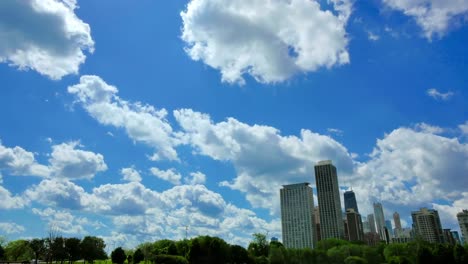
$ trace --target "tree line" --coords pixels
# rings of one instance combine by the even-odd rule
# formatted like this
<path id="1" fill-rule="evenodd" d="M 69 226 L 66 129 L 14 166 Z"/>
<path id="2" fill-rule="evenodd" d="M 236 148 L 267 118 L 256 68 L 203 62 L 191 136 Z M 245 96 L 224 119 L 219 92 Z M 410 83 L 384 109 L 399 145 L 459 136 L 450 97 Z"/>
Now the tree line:
<path id="1" fill-rule="evenodd" d="M 203 236 L 176 241 L 166 239 L 143 243 L 132 249 L 124 249 L 120 247 L 113 250 L 110 256 L 112 263 L 121 264 L 220 264 L 224 263 L 235 264 L 312 264 L 316 263 L 325 264 L 370 264 L 377 263 L 400 264 L 452 263 L 457 264 L 468 263 L 468 245 L 433 244 L 419 240 L 407 243 L 381 244 L 374 246 L 368 246 L 361 242 L 352 242 L 336 239 L 330 239 L 319 241 L 315 249 L 287 249 L 279 242 L 267 240 L 265 235 L 256 233 L 247 248 L 237 245 L 232 245 L 217 237 Z M 50 262 L 71 263 L 78 260 L 82 260 L 91 263 L 95 260 L 108 258 L 104 250 L 105 246 L 104 241 L 97 237 L 88 236 L 82 239 L 57 237 L 52 241 L 46 239 L 18 240 L 9 242 L 4 248 L 0 246 L 0 259 L 15 261 L 40 259 Z"/>

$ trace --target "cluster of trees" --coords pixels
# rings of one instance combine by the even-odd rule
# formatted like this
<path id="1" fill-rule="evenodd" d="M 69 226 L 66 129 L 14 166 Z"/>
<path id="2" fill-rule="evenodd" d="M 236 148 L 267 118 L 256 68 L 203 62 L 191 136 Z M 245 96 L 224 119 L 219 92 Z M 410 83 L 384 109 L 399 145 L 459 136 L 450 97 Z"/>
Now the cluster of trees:
<path id="1" fill-rule="evenodd" d="M 35 260 L 36 264 L 38 260 L 46 261 L 47 263 L 58 262 L 62 263 L 67 262 L 71 264 L 73 262 L 82 259 L 88 262 L 92 263 L 96 260 L 103 260 L 107 259 L 107 255 L 104 250 L 105 248 L 105 242 L 100 238 L 92 236 L 87 236 L 82 239 L 74 238 L 65 238 L 61 236 L 50 236 L 47 238 L 41 239 L 23 240 L 23 239 L 12 241 L 4 245 L 0 245 L 0 260 L 16 262 L 28 261 Z"/>
<path id="2" fill-rule="evenodd" d="M 186 240 L 173 241 L 167 239 L 144 243 L 131 250 L 125 250 L 120 247 L 116 248 L 111 254 L 112 263 L 121 264 L 125 263 L 132 264 L 144 263 L 161 264 L 220 264 L 224 263 L 235 264 L 311 264 L 315 263 L 326 264 L 365 264 L 382 263 L 395 264 L 468 263 L 468 245 L 431 244 L 423 241 L 387 245 L 383 243 L 376 246 L 368 246 L 358 242 L 352 242 L 335 239 L 328 239 L 319 242 L 315 249 L 287 249 L 279 242 L 268 242 L 264 234 L 254 234 L 253 239 L 247 249 L 238 245 L 230 245 L 219 237 L 201 236 Z M 19 240 L 13 241 L 7 244 L 4 249 L 0 246 L 0 259 L 5 259 L 13 261 L 36 259 L 43 259 L 49 261 L 70 262 L 82 259 L 92 263 L 95 259 L 106 259 L 107 257 L 104 251 L 104 242 L 98 237 L 86 237 L 82 239 L 57 237 L 52 242 L 47 239 Z"/>

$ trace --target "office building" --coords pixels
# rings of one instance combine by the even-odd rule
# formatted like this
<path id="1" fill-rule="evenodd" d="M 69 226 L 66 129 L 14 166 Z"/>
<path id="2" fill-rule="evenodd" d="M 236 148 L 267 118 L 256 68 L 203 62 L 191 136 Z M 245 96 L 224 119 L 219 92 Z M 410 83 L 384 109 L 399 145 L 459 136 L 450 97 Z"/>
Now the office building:
<path id="1" fill-rule="evenodd" d="M 364 239 L 364 235 L 362 221 L 360 214 L 356 212 L 353 208 L 351 208 L 346 211 L 346 224 L 345 229 L 347 226 L 348 236 L 348 240 L 351 241 L 363 241 Z"/>
<path id="2" fill-rule="evenodd" d="M 439 216 L 437 211 L 432 209 L 422 208 L 418 211 L 414 211 L 411 213 L 413 222 L 413 230 L 416 236 L 426 241 L 433 243 L 443 243 L 444 239 L 443 232 Z"/>
<path id="3" fill-rule="evenodd" d="M 399 213 L 398 212 L 394 212 L 393 214 L 393 218 L 395 227 L 394 232 L 394 236 L 397 237 L 399 236 L 402 230 L 401 222 Z"/>
<path id="4" fill-rule="evenodd" d="M 315 232 L 316 230 L 316 235 L 317 241 L 319 241 L 321 240 L 320 229 L 320 213 L 319 208 L 317 205 L 314 210 L 315 225 L 316 227 Z"/>
<path id="5" fill-rule="evenodd" d="M 298 183 L 300 184 L 283 185 L 283 187 L 280 191 L 281 207 L 282 235 L 283 243 L 286 248 L 313 248 L 316 240 L 315 233 L 314 205 L 312 188 L 309 185 L 309 183 Z"/>
<path id="6" fill-rule="evenodd" d="M 394 236 L 393 231 L 392 225 L 390 220 L 385 220 L 385 226 L 387 229 L 390 236 L 390 238 Z"/>
<path id="7" fill-rule="evenodd" d="M 370 232 L 373 233 L 377 233 L 375 225 L 375 221 L 374 216 L 373 214 L 369 214 L 367 217 L 367 219 L 369 224 Z"/>
<path id="8" fill-rule="evenodd" d="M 375 221 L 377 232 L 382 240 L 386 240 L 385 229 L 385 220 L 384 215 L 383 208 L 381 203 L 375 203 L 373 204 L 374 210 Z"/>
<path id="9" fill-rule="evenodd" d="M 352 190 L 350 191 L 346 191 L 344 194 L 345 212 L 349 209 L 353 209 L 356 213 L 360 213 L 359 212 L 355 195 L 355 194 Z"/>
<path id="10" fill-rule="evenodd" d="M 468 237 L 468 210 L 463 210 L 457 214 L 457 217 L 461 232 L 462 236 L 462 241 L 467 241 Z"/>
<path id="11" fill-rule="evenodd" d="M 364 233 L 368 233 L 371 232 L 370 229 L 369 222 L 367 221 L 363 221 L 363 231 Z"/>
<path id="12" fill-rule="evenodd" d="M 461 244 L 460 236 L 459 235 L 458 231 L 451 231 L 452 235 L 452 236 L 457 244 Z"/>
<path id="13" fill-rule="evenodd" d="M 317 190 L 318 202 L 320 210 L 320 227 L 321 239 L 334 238 L 344 239 L 344 228 L 342 216 L 339 187 L 336 168 L 330 160 L 318 162 L 314 167 Z"/>

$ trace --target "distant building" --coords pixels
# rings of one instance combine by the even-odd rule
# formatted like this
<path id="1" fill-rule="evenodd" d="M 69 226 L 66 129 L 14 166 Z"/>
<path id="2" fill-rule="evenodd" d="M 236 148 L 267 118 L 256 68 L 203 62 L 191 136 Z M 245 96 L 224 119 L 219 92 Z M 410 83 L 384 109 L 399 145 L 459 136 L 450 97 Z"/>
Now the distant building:
<path id="1" fill-rule="evenodd" d="M 401 232 L 402 228 L 401 223 L 400 216 L 398 212 L 394 212 L 393 214 L 394 226 L 395 224 L 394 232 L 394 236 L 397 237 L 398 237 Z"/>
<path id="2" fill-rule="evenodd" d="M 363 231 L 364 233 L 368 233 L 371 232 L 370 229 L 369 222 L 367 221 L 363 221 Z"/>
<path id="3" fill-rule="evenodd" d="M 387 229 L 389 233 L 390 237 L 390 238 L 394 236 L 393 231 L 392 225 L 390 220 L 385 220 L 385 226 Z"/>
<path id="4" fill-rule="evenodd" d="M 344 194 L 345 212 L 349 209 L 353 209 L 356 213 L 360 213 L 359 212 L 355 195 L 355 194 L 352 190 L 350 191 L 346 191 Z"/>
<path id="5" fill-rule="evenodd" d="M 413 222 L 413 229 L 417 237 L 419 237 L 424 240 L 433 243 L 444 243 L 444 238 L 441 224 L 438 212 L 436 210 L 424 208 L 422 208 L 418 211 L 414 211 L 411 213 Z"/>
<path id="6" fill-rule="evenodd" d="M 454 245 L 456 244 L 456 240 L 453 237 L 450 229 L 443 229 L 443 231 L 444 243 L 445 243 L 449 244 Z"/>
<path id="7" fill-rule="evenodd" d="M 456 243 L 461 244 L 460 236 L 459 235 L 458 231 L 451 231 L 452 235 L 452 236 L 454 239 Z"/>
<path id="8" fill-rule="evenodd" d="M 385 220 L 384 215 L 383 208 L 381 203 L 375 203 L 373 204 L 374 210 L 375 221 L 377 232 L 382 240 L 386 240 L 385 229 Z"/>
<path id="9" fill-rule="evenodd" d="M 368 222 L 369 224 L 370 232 L 373 233 L 377 233 L 377 230 L 376 229 L 374 216 L 373 214 L 369 214 L 367 217 Z"/>
<path id="10" fill-rule="evenodd" d="M 364 241 L 364 235 L 361 217 L 359 213 L 358 213 L 352 208 L 351 208 L 346 211 L 346 225 L 348 233 L 348 240 L 351 241 Z"/>
<path id="11" fill-rule="evenodd" d="M 316 233 L 317 241 L 319 241 L 321 240 L 320 227 L 320 213 L 319 208 L 317 205 L 314 210 L 315 223 L 316 229 L 315 228 Z"/>
<path id="12" fill-rule="evenodd" d="M 341 205 L 337 172 L 336 168 L 330 160 L 318 162 L 314 167 L 317 190 L 318 201 L 320 212 L 320 231 L 321 239 L 334 238 L 344 238 L 344 227 L 342 218 Z"/>
<path id="13" fill-rule="evenodd" d="M 316 239 L 315 234 L 315 227 L 314 208 L 313 193 L 312 189 L 309 185 L 309 183 L 298 183 L 300 184 L 283 185 L 283 187 L 280 191 L 281 207 L 281 211 L 282 233 L 283 243 L 286 248 L 314 248 Z"/>
<path id="14" fill-rule="evenodd" d="M 271 237 L 270 243 L 271 242 L 279 242 L 279 239 L 276 237 Z"/>
<path id="15" fill-rule="evenodd" d="M 467 241 L 468 237 L 468 210 L 462 210 L 462 212 L 459 212 L 457 215 L 458 222 L 461 230 L 462 236 L 463 241 Z"/>

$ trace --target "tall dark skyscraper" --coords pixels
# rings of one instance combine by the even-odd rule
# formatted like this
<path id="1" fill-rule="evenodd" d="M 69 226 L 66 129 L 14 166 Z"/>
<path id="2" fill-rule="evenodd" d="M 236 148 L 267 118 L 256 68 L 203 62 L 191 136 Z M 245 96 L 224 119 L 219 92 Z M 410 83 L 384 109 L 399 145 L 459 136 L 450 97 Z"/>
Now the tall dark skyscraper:
<path id="1" fill-rule="evenodd" d="M 350 191 L 346 191 L 344 194 L 345 212 L 349 209 L 353 209 L 356 213 L 360 213 L 359 212 L 356 200 L 355 194 L 352 190 Z"/>
<path id="2" fill-rule="evenodd" d="M 332 163 L 330 160 L 318 162 L 314 167 L 315 173 L 317 192 L 320 215 L 320 231 L 321 239 L 334 238 L 344 238 L 344 228 L 339 189 L 336 167 Z"/>

